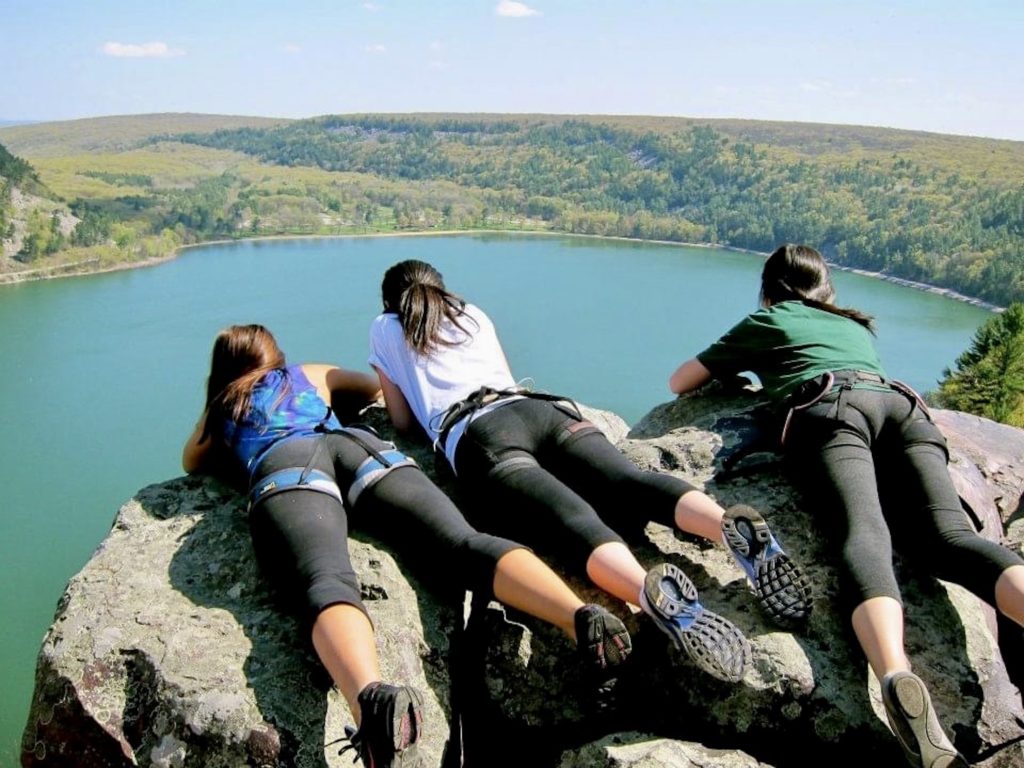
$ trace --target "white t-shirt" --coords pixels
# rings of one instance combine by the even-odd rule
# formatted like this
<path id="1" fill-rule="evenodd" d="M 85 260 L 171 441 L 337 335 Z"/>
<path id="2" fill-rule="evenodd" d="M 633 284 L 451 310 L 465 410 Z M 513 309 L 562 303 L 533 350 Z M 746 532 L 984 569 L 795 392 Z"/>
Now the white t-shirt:
<path id="1" fill-rule="evenodd" d="M 490 319 L 477 307 L 468 303 L 458 320 L 468 334 L 446 320 L 441 329 L 441 339 L 457 343 L 451 346 L 439 345 L 428 355 L 418 355 L 407 345 L 398 316 L 392 313 L 381 314 L 373 321 L 370 331 L 370 365 L 385 374 L 402 392 L 416 418 L 433 442 L 438 439 L 440 422 L 448 408 L 484 386 L 496 389 L 510 389 L 516 386 Z M 445 452 L 450 464 L 454 467 L 454 454 L 460 437 L 471 420 L 513 400 L 503 399 L 486 406 L 455 425 L 446 439 Z"/>

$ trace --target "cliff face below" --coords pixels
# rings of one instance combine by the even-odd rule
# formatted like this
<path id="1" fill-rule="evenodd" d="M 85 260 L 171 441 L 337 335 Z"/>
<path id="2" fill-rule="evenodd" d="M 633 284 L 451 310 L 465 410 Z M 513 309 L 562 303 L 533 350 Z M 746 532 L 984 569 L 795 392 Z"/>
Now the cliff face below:
<path id="1" fill-rule="evenodd" d="M 30 219 L 34 216 L 40 217 L 49 222 L 48 228 L 64 237 L 70 236 L 79 220 L 68 211 L 67 206 L 50 199 L 37 196 L 15 186 L 10 188 L 9 201 L 9 231 L 0 233 L 0 268 L 4 271 L 15 270 L 24 270 L 25 266 L 13 261 L 13 257 L 21 251 L 30 228 Z"/>
<path id="2" fill-rule="evenodd" d="M 696 582 L 705 604 L 735 622 L 751 639 L 754 663 L 743 681 L 735 686 L 709 679 L 671 649 L 655 627 L 568 572 L 567 578 L 586 600 L 602 602 L 628 621 L 636 651 L 619 680 L 614 699 L 597 709 L 577 667 L 572 645 L 558 630 L 494 604 L 474 613 L 471 632 L 461 635 L 465 596 L 439 592 L 432 578 L 446 563 L 409 563 L 354 528 L 351 551 L 375 625 L 385 678 L 415 684 L 426 696 L 425 764 L 439 764 L 448 734 L 453 657 L 462 688 L 466 747 L 483 749 L 466 766 L 780 766 L 867 763 L 902 765 L 902 757 L 884 722 L 878 690 L 839 607 L 837 577 L 818 511 L 795 494 L 775 453 L 757 451 L 764 407 L 754 395 L 711 393 L 677 399 L 656 408 L 631 430 L 614 415 L 589 413 L 637 464 L 700 484 L 724 505 L 743 502 L 759 507 L 813 582 L 816 603 L 810 624 L 797 634 L 779 631 L 762 618 L 741 574 L 725 550 L 651 523 L 628 532 L 641 563 L 675 562 Z M 216 480 L 181 477 L 143 489 L 119 511 L 109 536 L 65 591 L 39 657 L 35 694 L 24 736 L 23 766 L 350 766 L 351 754 L 337 755 L 349 711 L 317 662 L 304 633 L 268 592 L 253 559 L 242 499 Z M 901 559 L 898 568 L 907 609 L 907 645 L 916 670 L 928 684 L 942 721 L 973 765 L 1024 766 L 1024 711 L 1019 694 L 1022 630 L 997 622 L 991 608 L 958 586 L 933 579 Z M 1024 514 L 1024 431 L 941 410 L 935 417 L 949 439 L 956 485 L 983 525 L 983 535 L 1019 548 Z M 429 473 L 435 464 L 423 446 L 404 445 Z M 370 409 L 366 419 L 387 436 L 382 410 Z M 456 637 L 464 639 L 456 657 L 449 652 Z"/>

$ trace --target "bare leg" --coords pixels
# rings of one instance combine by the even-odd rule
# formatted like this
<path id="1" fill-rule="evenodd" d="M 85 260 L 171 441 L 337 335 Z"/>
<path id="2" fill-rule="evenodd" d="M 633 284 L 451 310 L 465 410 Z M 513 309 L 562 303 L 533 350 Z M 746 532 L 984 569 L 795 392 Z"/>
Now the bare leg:
<path id="1" fill-rule="evenodd" d="M 619 542 L 608 542 L 597 547 L 588 558 L 586 568 L 588 576 L 595 585 L 626 602 L 638 605 L 640 594 L 644 587 L 646 572 L 626 545 Z"/>
<path id="2" fill-rule="evenodd" d="M 996 607 L 1004 614 L 1018 624 L 1024 626 L 1024 565 L 1014 565 L 1004 570 L 998 579 L 995 588 Z"/>
<path id="3" fill-rule="evenodd" d="M 357 725 L 362 718 L 357 698 L 359 693 L 370 683 L 381 679 L 373 629 L 368 617 L 361 610 L 350 604 L 336 604 L 328 607 L 319 614 L 313 626 L 312 638 L 317 654 L 347 702 Z"/>
<path id="4" fill-rule="evenodd" d="M 574 617 L 576 610 L 584 604 L 558 575 L 527 549 L 514 549 L 505 554 L 497 563 L 493 585 L 494 595 L 501 602 L 559 627 L 571 638 L 575 639 Z"/>
<path id="5" fill-rule="evenodd" d="M 902 605 L 894 598 L 884 597 L 868 598 L 854 609 L 852 616 L 852 626 L 863 651 L 877 678 L 881 680 L 888 674 L 898 671 L 910 671 L 910 664 L 904 649 L 904 629 Z"/>
<path id="6" fill-rule="evenodd" d="M 691 490 L 681 496 L 677 502 L 674 517 L 677 527 L 686 532 L 703 537 L 717 544 L 723 544 L 722 526 L 723 508 L 703 492 L 696 490 Z"/>

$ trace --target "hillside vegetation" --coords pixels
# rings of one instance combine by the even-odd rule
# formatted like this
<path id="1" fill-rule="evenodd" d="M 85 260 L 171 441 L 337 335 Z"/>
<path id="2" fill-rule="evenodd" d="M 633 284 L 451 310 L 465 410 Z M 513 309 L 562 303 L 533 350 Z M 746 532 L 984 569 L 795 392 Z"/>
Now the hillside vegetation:
<path id="1" fill-rule="evenodd" d="M 11 199 L 13 189 L 18 186 L 23 186 L 29 183 L 39 184 L 34 170 L 29 164 L 20 158 L 14 156 L 2 146 L 0 146 L 0 239 L 8 239 L 13 235 L 14 207 Z"/>
<path id="2" fill-rule="evenodd" d="M 958 357 L 952 370 L 946 370 L 938 391 L 934 393 L 934 399 L 944 407 L 968 412 L 1024 429 L 1024 304 L 1014 303 L 1005 312 L 994 315 L 978 329 L 970 347 Z"/>
<path id="3" fill-rule="evenodd" d="M 125 117 L 0 128 L 0 142 L 35 165 L 40 180 L 82 220 L 67 248 L 99 250 L 107 263 L 162 255 L 180 244 L 215 238 L 279 234 L 327 234 L 493 228 L 527 229 L 691 242 L 712 242 L 766 252 L 784 240 L 814 243 L 839 264 L 940 286 L 1002 305 L 1024 298 L 1024 143 L 860 127 L 654 117 L 426 114 L 329 116 L 294 122 L 191 114 Z"/>

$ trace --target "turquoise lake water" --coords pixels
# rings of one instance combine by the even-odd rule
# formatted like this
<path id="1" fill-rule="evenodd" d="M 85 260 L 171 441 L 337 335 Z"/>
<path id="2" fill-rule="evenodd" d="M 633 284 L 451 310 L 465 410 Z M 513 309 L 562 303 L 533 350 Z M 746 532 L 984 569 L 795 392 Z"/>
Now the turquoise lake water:
<path id="1" fill-rule="evenodd" d="M 580 238 L 477 235 L 450 237 L 336 239 L 247 242 L 194 249 L 159 267 L 85 277 L 0 287 L 0 345 L 6 374 L 0 381 L 1 464 L 5 506 L 0 516 L 0 692 L 0 765 L 16 765 L 32 690 L 36 653 L 64 587 L 106 535 L 118 507 L 140 487 L 180 475 L 180 448 L 200 412 L 211 343 L 218 329 L 233 323 L 261 322 L 271 328 L 293 362 L 328 362 L 366 370 L 368 325 L 379 310 L 379 284 L 385 268 L 405 258 L 421 258 L 442 270 L 450 288 L 483 307 L 496 323 L 516 377 L 532 377 L 538 389 L 569 394 L 587 404 L 615 411 L 631 422 L 670 397 L 665 380 L 677 364 L 710 343 L 756 305 L 761 257 L 733 252 Z M 878 346 L 889 373 L 922 390 L 932 389 L 989 314 L 977 306 L 855 275 L 836 273 L 839 301 L 877 316 Z"/>

